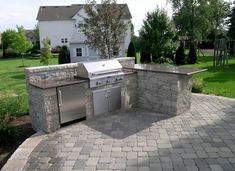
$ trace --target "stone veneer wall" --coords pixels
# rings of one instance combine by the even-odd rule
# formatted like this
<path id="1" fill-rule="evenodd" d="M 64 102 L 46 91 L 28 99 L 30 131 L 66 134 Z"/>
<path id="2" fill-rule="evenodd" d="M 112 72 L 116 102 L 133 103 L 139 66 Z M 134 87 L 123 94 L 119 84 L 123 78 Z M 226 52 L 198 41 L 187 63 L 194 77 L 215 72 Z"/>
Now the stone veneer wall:
<path id="1" fill-rule="evenodd" d="M 33 129 L 37 131 L 42 130 L 45 132 L 54 132 L 54 131 L 59 129 L 60 127 L 59 115 L 57 97 L 56 88 L 44 89 L 40 89 L 31 85 L 28 86 L 29 98 L 29 112 L 31 116 L 31 121 Z"/>
<path id="2" fill-rule="evenodd" d="M 121 64 L 123 68 L 133 68 L 135 64 L 135 58 L 133 57 L 123 57 L 121 58 L 117 58 L 120 63 Z"/>
<path id="3" fill-rule="evenodd" d="M 27 68 L 25 69 L 26 77 L 27 84 L 30 80 L 30 82 L 37 83 L 38 81 L 45 80 L 59 80 L 69 78 L 73 78 L 74 75 L 77 75 L 77 69 L 81 64 L 76 63 L 73 63 L 69 64 L 56 65 L 37 67 Z"/>
<path id="4" fill-rule="evenodd" d="M 138 75 L 137 79 L 138 87 L 138 100 L 137 105 L 139 108 L 143 108 L 155 111 L 162 114 L 174 115 L 178 115 L 187 111 L 190 109 L 191 101 L 191 91 L 192 85 L 191 80 L 191 76 L 186 75 L 172 74 L 155 72 L 138 70 Z"/>
<path id="5" fill-rule="evenodd" d="M 60 127 L 59 115 L 56 88 L 42 89 L 36 87 L 29 84 L 29 82 L 36 83 L 43 80 L 60 80 L 64 79 L 73 78 L 73 76 L 77 74 L 77 69 L 80 64 L 75 63 L 71 64 L 55 65 L 39 67 L 26 68 L 25 71 L 27 88 L 29 105 L 29 112 L 31 116 L 31 122 L 33 129 L 37 131 L 42 130 L 47 133 L 52 132 L 59 129 Z"/>

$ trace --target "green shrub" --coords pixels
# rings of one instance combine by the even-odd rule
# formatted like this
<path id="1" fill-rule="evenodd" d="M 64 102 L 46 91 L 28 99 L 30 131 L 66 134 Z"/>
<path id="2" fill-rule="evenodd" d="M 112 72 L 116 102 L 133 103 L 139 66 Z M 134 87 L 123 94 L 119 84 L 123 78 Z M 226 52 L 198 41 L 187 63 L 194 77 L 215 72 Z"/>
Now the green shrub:
<path id="1" fill-rule="evenodd" d="M 184 51 L 184 45 L 182 41 L 181 40 L 180 45 L 176 51 L 175 62 L 176 65 L 184 65 L 186 63 L 186 59 Z"/>
<path id="2" fill-rule="evenodd" d="M 137 63 L 136 55 L 136 51 L 134 43 L 131 41 L 128 47 L 127 56 L 130 57 L 135 57 L 135 63 Z"/>
<path id="3" fill-rule="evenodd" d="M 194 42 L 191 42 L 188 56 L 188 63 L 191 64 L 195 64 L 197 61 L 197 57 L 196 48 Z"/>
<path id="4" fill-rule="evenodd" d="M 7 123 L 4 127 L 0 127 L 0 145 L 4 145 L 9 144 L 15 141 L 14 138 L 16 134 L 16 132 L 14 128 L 8 124 Z"/>
<path id="5" fill-rule="evenodd" d="M 67 46 L 62 46 L 59 53 L 58 62 L 60 64 L 70 63 L 70 54 L 68 49 Z"/>
<path id="6" fill-rule="evenodd" d="M 163 57 L 161 57 L 157 59 L 153 62 L 155 62 L 161 64 L 173 64 L 173 61 L 171 59 Z"/>
<path id="7" fill-rule="evenodd" d="M 168 58 L 169 59 L 173 62 L 175 61 L 174 53 L 171 51 L 167 51 L 169 52 L 164 53 L 164 58 Z"/>
<path id="8" fill-rule="evenodd" d="M 41 58 L 40 62 L 44 65 L 48 65 L 50 61 L 51 57 L 52 59 L 52 54 L 50 48 L 49 42 L 50 42 L 49 38 L 47 38 L 43 40 L 43 48 L 41 48 L 41 55 L 40 59 Z"/>
<path id="9" fill-rule="evenodd" d="M 12 120 L 22 112 L 22 99 L 20 94 L 16 94 L 12 92 L 7 92 L 5 93 L 0 95 L 0 144 L 5 144 L 11 142 L 13 135 L 14 137 L 15 132 L 14 128 L 12 128 L 9 124 L 11 120 Z"/>
<path id="10" fill-rule="evenodd" d="M 151 62 L 150 53 L 145 52 L 141 51 L 140 56 L 140 62 L 143 63 L 150 63 Z"/>
<path id="11" fill-rule="evenodd" d="M 192 92 L 195 93 L 202 93 L 204 85 L 203 80 L 202 78 L 196 78 L 198 79 L 194 79 L 192 83 Z"/>

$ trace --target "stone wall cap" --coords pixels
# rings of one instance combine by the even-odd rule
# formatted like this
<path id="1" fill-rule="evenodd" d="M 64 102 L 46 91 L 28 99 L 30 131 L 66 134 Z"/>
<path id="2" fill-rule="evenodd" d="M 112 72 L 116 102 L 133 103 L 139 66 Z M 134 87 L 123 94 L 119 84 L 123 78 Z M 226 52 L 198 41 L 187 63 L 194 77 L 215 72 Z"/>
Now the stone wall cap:
<path id="1" fill-rule="evenodd" d="M 78 67 L 78 63 L 71 63 L 67 64 L 53 65 L 45 66 L 31 67 L 25 68 L 25 71 L 30 73 L 39 72 L 47 71 L 56 70 L 65 69 L 74 68 Z"/>
<path id="2" fill-rule="evenodd" d="M 129 69 L 140 70 L 152 72 L 158 72 L 172 74 L 189 75 L 190 75 L 201 72 L 208 70 L 206 69 L 190 68 L 181 67 L 177 66 L 170 65 L 156 64 L 135 64 L 133 68 L 131 68 Z"/>

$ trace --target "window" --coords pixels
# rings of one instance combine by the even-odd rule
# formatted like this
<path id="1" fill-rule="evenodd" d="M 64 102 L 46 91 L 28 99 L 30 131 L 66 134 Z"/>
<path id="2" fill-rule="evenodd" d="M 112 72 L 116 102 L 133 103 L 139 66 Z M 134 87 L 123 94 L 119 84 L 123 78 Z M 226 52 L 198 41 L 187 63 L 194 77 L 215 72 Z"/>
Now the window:
<path id="1" fill-rule="evenodd" d="M 82 49 L 80 48 L 76 48 L 76 56 L 78 57 L 82 57 Z"/>
<path id="2" fill-rule="evenodd" d="M 61 38 L 61 43 L 68 43 L 68 39 L 66 38 Z"/>
<path id="3" fill-rule="evenodd" d="M 79 21 L 75 26 L 77 27 L 77 31 L 81 33 L 82 33 L 85 28 L 86 25 L 85 25 L 83 21 Z"/>

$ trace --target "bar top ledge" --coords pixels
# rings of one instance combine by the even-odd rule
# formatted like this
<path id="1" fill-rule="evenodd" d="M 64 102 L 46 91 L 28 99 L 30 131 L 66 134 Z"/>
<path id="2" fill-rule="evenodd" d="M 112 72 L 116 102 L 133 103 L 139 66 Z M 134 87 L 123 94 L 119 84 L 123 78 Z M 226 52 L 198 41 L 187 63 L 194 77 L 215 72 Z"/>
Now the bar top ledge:
<path id="1" fill-rule="evenodd" d="M 169 65 L 159 64 L 135 64 L 134 67 L 126 67 L 126 69 L 140 70 L 145 71 L 156 72 L 172 74 L 189 75 L 190 75 L 201 72 L 208 70 L 206 69 L 190 68 L 185 68 L 185 67 Z"/>

